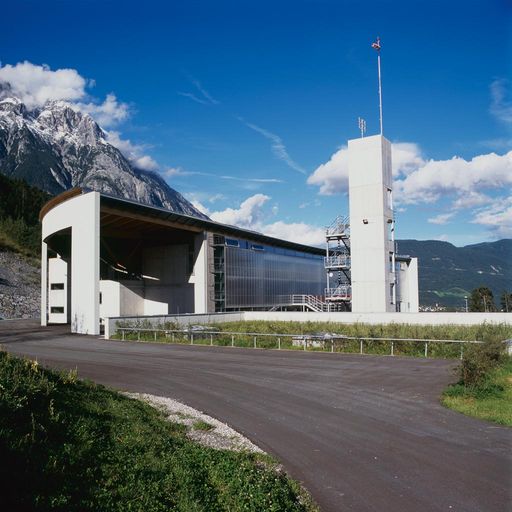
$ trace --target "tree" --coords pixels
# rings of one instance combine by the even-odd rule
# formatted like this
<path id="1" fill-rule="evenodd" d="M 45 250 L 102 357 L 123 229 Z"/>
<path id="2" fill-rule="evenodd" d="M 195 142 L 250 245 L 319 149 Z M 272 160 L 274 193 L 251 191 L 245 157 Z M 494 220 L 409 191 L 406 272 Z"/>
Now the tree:
<path id="1" fill-rule="evenodd" d="M 512 312 L 512 292 L 504 291 L 501 296 L 500 298 L 500 302 L 501 310 L 505 312 Z"/>
<path id="2" fill-rule="evenodd" d="M 493 293 L 489 288 L 485 287 L 480 287 L 474 289 L 471 293 L 469 301 L 469 310 L 472 312 L 485 312 L 496 311 L 496 307 L 494 303 Z"/>

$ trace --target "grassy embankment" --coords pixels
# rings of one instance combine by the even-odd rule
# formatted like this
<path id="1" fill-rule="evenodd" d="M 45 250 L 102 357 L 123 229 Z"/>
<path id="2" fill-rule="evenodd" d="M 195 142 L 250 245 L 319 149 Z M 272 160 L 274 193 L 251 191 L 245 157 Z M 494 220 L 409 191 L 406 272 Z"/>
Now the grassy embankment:
<path id="1" fill-rule="evenodd" d="M 119 511 L 142 510 L 146 512 L 174 510 L 187 512 L 220 510 L 239 511 L 293 511 L 316 510 L 305 497 L 297 484 L 275 471 L 274 463 L 265 456 L 216 450 L 203 447 L 187 439 L 183 426 L 167 421 L 161 412 L 142 402 L 128 398 L 95 383 L 78 380 L 75 373 L 59 373 L 40 368 L 35 362 L 14 357 L 0 351 L 0 492 L 3 510 Z"/>
<path id="2" fill-rule="evenodd" d="M 472 347 L 466 352 L 457 371 L 459 379 L 457 383 L 448 387 L 443 394 L 442 403 L 446 406 L 467 415 L 505 425 L 512 426 L 512 358 L 504 353 L 503 344 L 489 340 L 483 344 Z"/>
<path id="3" fill-rule="evenodd" d="M 211 335 L 194 332 L 193 344 L 212 344 L 218 346 L 229 346 L 232 342 L 232 336 L 224 332 L 270 334 L 270 336 L 257 336 L 257 347 L 274 349 L 278 347 L 278 334 L 311 334 L 328 332 L 358 338 L 395 338 L 473 340 L 502 340 L 512 337 L 512 326 L 505 325 L 484 324 L 473 326 L 441 326 L 397 324 L 381 325 L 357 324 L 341 324 L 322 322 L 310 322 L 304 323 L 294 322 L 246 321 L 216 324 L 209 326 L 213 329 L 220 329 L 219 333 Z M 191 343 L 191 334 L 156 333 L 150 330 L 146 333 L 125 333 L 125 339 L 130 340 L 152 341 L 172 343 Z M 461 348 L 459 343 L 444 343 L 428 342 L 428 357 L 460 358 Z M 334 340 L 334 346 L 327 340 L 322 347 L 307 347 L 312 350 L 351 353 L 359 353 L 361 340 Z M 424 341 L 414 342 L 398 342 L 394 341 L 394 354 L 419 357 L 424 356 L 425 345 Z M 372 341 L 364 340 L 363 351 L 367 354 L 390 354 L 391 340 Z M 236 347 L 254 347 L 254 339 L 252 335 L 235 334 L 233 338 Z M 138 327 L 151 329 L 149 322 L 140 322 L 119 322 L 118 327 Z M 303 350 L 301 346 L 293 346 L 291 338 L 280 337 L 280 348 Z M 155 326 L 159 329 L 179 330 L 178 325 L 171 323 Z M 118 334 L 115 338 L 120 339 L 122 335 Z"/>

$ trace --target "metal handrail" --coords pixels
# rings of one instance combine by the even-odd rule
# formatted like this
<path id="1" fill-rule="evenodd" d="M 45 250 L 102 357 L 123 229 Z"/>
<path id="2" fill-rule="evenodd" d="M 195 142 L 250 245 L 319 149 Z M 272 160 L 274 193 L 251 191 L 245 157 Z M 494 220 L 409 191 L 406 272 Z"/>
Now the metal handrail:
<path id="1" fill-rule="evenodd" d="M 344 254 L 340 255 L 336 255 L 327 257 L 324 257 L 324 268 L 346 267 L 350 267 L 351 261 L 349 254 Z"/>
<path id="2" fill-rule="evenodd" d="M 334 352 L 334 341 L 360 341 L 360 354 L 364 355 L 364 350 L 363 341 L 387 341 L 391 342 L 390 355 L 394 357 L 394 346 L 395 342 L 421 342 L 425 344 L 424 351 L 424 357 L 428 357 L 428 345 L 431 343 L 457 343 L 461 344 L 460 358 L 462 359 L 463 355 L 463 344 L 480 344 L 484 341 L 474 340 L 427 339 L 411 338 L 377 337 L 353 336 L 337 335 L 334 333 L 326 333 L 321 335 L 304 333 L 296 334 L 272 333 L 238 332 L 240 331 L 210 331 L 194 330 L 188 329 L 184 330 L 153 328 L 129 327 L 116 327 L 116 331 L 121 331 L 123 342 L 125 339 L 125 332 L 137 332 L 139 342 L 141 332 L 149 332 L 154 333 L 155 342 L 157 338 L 157 333 L 172 334 L 174 339 L 174 334 L 178 334 L 185 335 L 190 338 L 190 344 L 194 345 L 194 335 L 201 337 L 210 336 L 210 346 L 215 346 L 213 343 L 213 337 L 223 335 L 231 336 L 231 346 L 235 347 L 235 336 L 247 336 L 253 338 L 253 347 L 257 349 L 257 337 L 273 337 L 278 339 L 278 346 L 277 350 L 281 350 L 281 338 L 291 338 L 304 344 L 304 350 L 307 350 L 308 342 L 321 341 L 325 347 L 325 342 L 331 342 L 331 352 Z"/>

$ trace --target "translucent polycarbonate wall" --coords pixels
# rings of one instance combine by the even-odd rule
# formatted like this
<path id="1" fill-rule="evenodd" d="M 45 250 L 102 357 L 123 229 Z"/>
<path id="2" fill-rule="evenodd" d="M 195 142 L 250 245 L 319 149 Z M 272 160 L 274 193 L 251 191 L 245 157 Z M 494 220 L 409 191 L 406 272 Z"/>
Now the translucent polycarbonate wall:
<path id="1" fill-rule="evenodd" d="M 322 256 L 272 247 L 248 244 L 244 247 L 236 247 L 226 244 L 224 251 L 224 263 L 225 309 L 235 308 L 264 307 L 279 303 L 284 295 L 301 294 L 322 295 L 325 284 L 325 272 Z"/>

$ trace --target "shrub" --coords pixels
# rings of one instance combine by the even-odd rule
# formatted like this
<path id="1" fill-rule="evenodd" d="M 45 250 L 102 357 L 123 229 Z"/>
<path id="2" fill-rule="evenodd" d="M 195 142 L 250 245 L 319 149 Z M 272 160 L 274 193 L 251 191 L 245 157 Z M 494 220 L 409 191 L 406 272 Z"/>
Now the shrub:
<path id="1" fill-rule="evenodd" d="M 493 339 L 468 347 L 463 356 L 460 367 L 458 369 L 461 384 L 467 387 L 476 387 L 482 385 L 491 371 L 497 367 L 502 359 L 504 349 L 502 341 Z"/>

